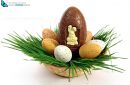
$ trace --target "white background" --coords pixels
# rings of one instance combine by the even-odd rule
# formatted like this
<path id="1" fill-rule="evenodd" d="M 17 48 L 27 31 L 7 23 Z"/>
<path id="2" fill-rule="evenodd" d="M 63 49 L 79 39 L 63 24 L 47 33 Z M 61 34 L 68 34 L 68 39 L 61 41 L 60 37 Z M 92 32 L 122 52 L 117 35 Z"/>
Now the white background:
<path id="1" fill-rule="evenodd" d="M 50 28 L 51 26 L 52 30 L 59 22 L 62 15 L 66 8 L 70 6 L 75 6 L 79 8 L 82 12 L 85 17 L 87 24 L 87 28 L 94 33 L 96 32 L 102 27 L 109 24 L 110 26 L 115 27 L 115 31 L 122 36 L 119 37 L 124 41 L 112 49 L 113 50 L 119 53 L 115 55 L 119 56 L 129 58 L 130 38 L 130 31 L 129 33 L 130 25 L 130 1 L 128 0 L 13 0 L 14 1 L 25 1 L 31 5 L 27 7 L 10 7 L 4 8 L 0 6 L 0 40 L 2 40 L 6 37 L 7 39 L 7 34 L 9 34 L 15 31 L 20 34 L 22 34 L 26 35 L 25 30 L 35 35 L 37 33 L 41 34 L 42 30 L 45 28 Z M 0 43 L 0 85 L 129 85 L 130 77 L 130 63 L 129 59 L 127 60 L 121 60 L 113 61 L 113 63 L 126 70 L 124 73 L 118 73 L 106 70 L 97 71 L 93 71 L 92 73 L 93 74 L 88 76 L 89 80 L 86 80 L 84 76 L 79 77 L 77 78 L 71 79 L 71 82 L 68 82 L 68 79 L 57 76 L 51 73 L 37 62 L 30 61 L 26 61 L 23 59 L 29 59 L 29 57 L 17 51 L 3 47 L 3 44 Z M 12 1 L 12 0 L 8 0 L 8 1 Z"/>

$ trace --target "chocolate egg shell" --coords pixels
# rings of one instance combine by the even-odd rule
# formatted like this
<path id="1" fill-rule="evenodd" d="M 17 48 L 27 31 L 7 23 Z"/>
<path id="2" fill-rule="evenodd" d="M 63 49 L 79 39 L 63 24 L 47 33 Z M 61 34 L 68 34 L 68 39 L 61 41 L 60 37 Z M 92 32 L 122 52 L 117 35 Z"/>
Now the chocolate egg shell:
<path id="1" fill-rule="evenodd" d="M 71 50 L 73 52 L 77 51 L 81 45 L 83 45 L 85 42 L 87 34 L 86 31 L 87 31 L 86 24 L 84 17 L 80 11 L 80 10 L 75 7 L 71 7 L 67 9 L 63 15 L 59 24 L 59 36 L 60 44 L 68 46 Z M 69 25 L 73 25 L 72 26 L 77 28 L 77 32 L 76 30 L 75 34 L 78 39 L 77 38 L 78 44 L 76 45 L 68 45 L 67 43 L 68 31 L 68 27 Z"/>

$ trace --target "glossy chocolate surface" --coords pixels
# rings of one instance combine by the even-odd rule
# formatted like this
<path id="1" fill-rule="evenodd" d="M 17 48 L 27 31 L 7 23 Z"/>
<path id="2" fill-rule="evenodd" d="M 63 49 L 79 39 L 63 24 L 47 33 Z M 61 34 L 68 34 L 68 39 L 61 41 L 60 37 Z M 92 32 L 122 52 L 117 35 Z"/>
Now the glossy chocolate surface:
<path id="1" fill-rule="evenodd" d="M 80 10 L 75 7 L 71 7 L 67 9 L 63 15 L 59 24 L 59 38 L 60 44 L 68 46 L 72 51 L 73 52 L 77 51 L 81 45 L 83 45 L 85 42 L 87 34 L 86 33 L 87 29 L 86 27 L 86 23 L 84 17 L 80 11 Z M 77 28 L 77 32 L 76 30 L 75 34 L 78 39 L 78 45 L 68 45 L 67 43 L 68 31 L 68 27 L 69 25 L 73 25 L 72 26 Z"/>

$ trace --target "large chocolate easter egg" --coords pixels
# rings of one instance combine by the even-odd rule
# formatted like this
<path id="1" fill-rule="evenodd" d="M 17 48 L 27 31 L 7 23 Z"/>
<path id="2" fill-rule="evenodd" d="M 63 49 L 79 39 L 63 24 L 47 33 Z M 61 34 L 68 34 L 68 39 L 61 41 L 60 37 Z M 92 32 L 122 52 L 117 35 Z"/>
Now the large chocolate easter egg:
<path id="1" fill-rule="evenodd" d="M 72 52 L 76 52 L 79 48 L 79 47 L 85 43 L 86 37 L 87 36 L 86 31 L 87 31 L 86 24 L 83 14 L 80 12 L 80 10 L 75 7 L 71 7 L 67 9 L 63 15 L 59 24 L 59 38 L 60 44 L 68 46 L 71 50 Z"/>

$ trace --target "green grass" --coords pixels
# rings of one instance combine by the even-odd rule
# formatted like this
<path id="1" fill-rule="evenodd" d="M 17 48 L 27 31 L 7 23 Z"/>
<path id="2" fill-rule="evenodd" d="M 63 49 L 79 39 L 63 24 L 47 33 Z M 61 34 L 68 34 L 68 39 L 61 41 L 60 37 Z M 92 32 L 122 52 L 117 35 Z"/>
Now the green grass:
<path id="1" fill-rule="evenodd" d="M 98 39 L 103 40 L 106 44 L 106 45 L 104 49 L 100 55 L 96 58 L 92 59 L 86 59 L 80 58 L 80 56 L 76 58 L 71 60 L 71 61 L 67 63 L 56 60 L 54 56 L 47 53 L 44 49 L 41 44 L 42 42 L 42 37 L 38 36 L 34 36 L 27 32 L 28 34 L 28 36 L 26 37 L 21 36 L 15 32 L 12 34 L 8 34 L 9 38 L 5 38 L 3 43 L 6 44 L 6 47 L 20 51 L 25 54 L 32 58 L 36 61 L 40 62 L 41 63 L 48 64 L 61 67 L 66 67 L 66 71 L 68 68 L 69 70 L 69 77 L 71 73 L 74 78 L 74 73 L 77 73 L 76 70 L 77 67 L 81 69 L 84 73 L 87 79 L 87 76 L 86 71 L 89 74 L 91 74 L 91 70 L 100 70 L 104 68 L 107 69 L 119 72 L 123 72 L 125 70 L 120 68 L 115 65 L 110 64 L 106 64 L 105 61 L 110 61 L 110 62 L 114 59 L 124 59 L 126 58 L 115 57 L 113 53 L 106 55 L 105 52 L 112 47 L 119 43 L 120 41 L 117 42 L 113 44 L 111 43 L 117 38 L 116 33 L 113 33 L 113 29 L 109 29 L 106 31 L 105 32 L 104 28 L 100 30 L 94 35 L 93 39 Z M 71 69 L 73 71 L 71 72 L 70 71 Z M 56 28 L 56 32 L 58 31 Z"/>

